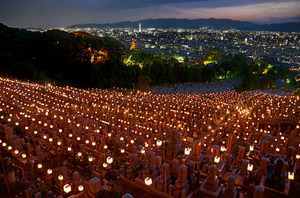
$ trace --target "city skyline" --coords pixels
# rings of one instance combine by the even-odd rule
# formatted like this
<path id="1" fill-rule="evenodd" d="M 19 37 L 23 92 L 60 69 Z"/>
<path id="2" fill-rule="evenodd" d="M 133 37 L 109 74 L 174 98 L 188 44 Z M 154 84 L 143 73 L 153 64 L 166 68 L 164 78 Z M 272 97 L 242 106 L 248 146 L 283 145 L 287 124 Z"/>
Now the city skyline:
<path id="1" fill-rule="evenodd" d="M 57 0 L 49 1 L 41 1 L 33 0 L 13 2 L 5 0 L 0 2 L 0 22 L 10 26 L 20 27 L 53 28 L 65 27 L 70 25 L 84 23 L 110 23 L 124 21 L 128 20 L 133 21 L 141 20 L 151 18 L 186 18 L 191 19 L 206 18 L 229 19 L 262 23 L 299 22 L 300 18 L 298 11 L 300 7 L 300 0 L 251 0 L 253 1 L 245 0 L 241 1 L 233 0 L 226 1 L 216 0 L 187 0 L 189 1 L 175 0 L 152 1 L 138 0 L 117 1 L 105 0 L 92 0 L 85 2 L 77 0 L 72 1 L 66 0 L 62 2 Z"/>

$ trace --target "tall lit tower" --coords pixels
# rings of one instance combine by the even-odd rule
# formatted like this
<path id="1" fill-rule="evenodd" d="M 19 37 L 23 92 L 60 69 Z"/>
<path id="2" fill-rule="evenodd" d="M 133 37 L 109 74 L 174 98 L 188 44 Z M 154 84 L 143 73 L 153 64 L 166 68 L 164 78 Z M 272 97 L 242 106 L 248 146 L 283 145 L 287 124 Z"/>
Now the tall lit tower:
<path id="1" fill-rule="evenodd" d="M 142 32 L 142 27 L 140 22 L 139 25 L 139 32 Z"/>

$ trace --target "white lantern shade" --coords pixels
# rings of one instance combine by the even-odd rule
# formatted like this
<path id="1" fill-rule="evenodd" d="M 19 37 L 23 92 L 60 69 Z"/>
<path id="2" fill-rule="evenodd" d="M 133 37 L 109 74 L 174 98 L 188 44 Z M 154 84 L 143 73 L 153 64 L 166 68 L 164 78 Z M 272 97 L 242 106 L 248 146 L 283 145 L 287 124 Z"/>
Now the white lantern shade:
<path id="1" fill-rule="evenodd" d="M 288 179 L 293 180 L 294 180 L 294 173 L 292 172 L 288 172 Z"/>
<path id="2" fill-rule="evenodd" d="M 248 171 L 252 171 L 253 169 L 253 164 L 248 164 L 247 169 Z"/>
<path id="3" fill-rule="evenodd" d="M 79 191 L 83 191 L 84 189 L 83 185 L 79 185 L 78 188 Z"/>
<path id="4" fill-rule="evenodd" d="M 110 164 L 113 162 L 113 158 L 110 156 L 108 156 L 107 159 L 107 163 Z"/>
<path id="5" fill-rule="evenodd" d="M 250 146 L 249 150 L 252 151 L 254 151 L 254 146 Z"/>
<path id="6" fill-rule="evenodd" d="M 64 192 L 67 193 L 71 192 L 71 186 L 68 184 L 67 184 L 63 186 Z"/>
<path id="7" fill-rule="evenodd" d="M 190 148 L 185 148 L 184 154 L 187 155 L 189 155 L 191 150 Z"/>
<path id="8" fill-rule="evenodd" d="M 161 140 L 157 140 L 157 146 L 161 146 L 162 145 L 162 141 Z"/>
<path id="9" fill-rule="evenodd" d="M 59 175 L 58 178 L 61 182 L 63 180 L 63 176 L 61 175 Z"/>
<path id="10" fill-rule="evenodd" d="M 220 161 L 220 157 L 216 156 L 215 155 L 214 161 L 215 163 L 219 163 Z"/>
<path id="11" fill-rule="evenodd" d="M 48 169 L 47 172 L 47 174 L 50 174 L 48 175 L 52 174 L 52 169 Z"/>
<path id="12" fill-rule="evenodd" d="M 146 177 L 145 180 L 145 184 L 149 186 L 152 184 L 152 179 L 150 177 Z"/>

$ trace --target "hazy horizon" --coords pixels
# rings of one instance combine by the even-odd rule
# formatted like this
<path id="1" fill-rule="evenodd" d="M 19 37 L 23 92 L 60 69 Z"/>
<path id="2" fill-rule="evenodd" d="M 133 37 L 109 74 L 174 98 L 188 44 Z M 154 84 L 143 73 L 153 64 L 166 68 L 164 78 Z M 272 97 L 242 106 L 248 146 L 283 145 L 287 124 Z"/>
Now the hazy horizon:
<path id="1" fill-rule="evenodd" d="M 35 28 L 56 28 L 65 27 L 76 24 L 93 23 L 105 24 L 126 21 L 135 21 L 153 18 L 153 19 L 162 18 L 177 18 L 198 19 L 205 18 L 228 19 L 243 21 L 248 21 L 256 23 L 268 23 L 300 22 L 300 1 L 298 0 L 202 0 L 154 0 L 150 1 L 144 0 L 90 0 L 86 1 L 76 0 L 53 0 L 49 1 L 45 0 L 17 0 L 19 1 L 2 0 L 0 3 L 0 22 L 12 27 Z"/>

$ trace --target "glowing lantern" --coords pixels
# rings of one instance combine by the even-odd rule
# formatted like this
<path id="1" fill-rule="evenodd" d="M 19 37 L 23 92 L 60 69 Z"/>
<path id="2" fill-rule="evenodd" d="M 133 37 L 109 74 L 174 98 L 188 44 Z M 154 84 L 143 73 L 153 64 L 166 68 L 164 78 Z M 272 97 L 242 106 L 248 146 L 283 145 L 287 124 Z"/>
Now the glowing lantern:
<path id="1" fill-rule="evenodd" d="M 59 175 L 58 178 L 61 182 L 63 180 L 63 176 L 61 175 Z"/>
<path id="2" fill-rule="evenodd" d="M 42 168 L 42 164 L 41 163 L 36 166 L 40 169 Z"/>
<path id="3" fill-rule="evenodd" d="M 51 175 L 52 173 L 52 169 L 48 169 L 47 172 L 47 174 Z"/>
<path id="4" fill-rule="evenodd" d="M 216 156 L 215 155 L 214 161 L 215 163 L 219 163 L 220 161 L 220 157 Z"/>
<path id="5" fill-rule="evenodd" d="M 145 180 L 145 184 L 149 186 L 152 184 L 152 179 L 150 177 L 146 177 Z"/>
<path id="6" fill-rule="evenodd" d="M 79 185 L 78 188 L 78 189 L 80 192 L 84 190 L 84 189 L 83 185 Z"/>
<path id="7" fill-rule="evenodd" d="M 89 157 L 89 162 L 92 162 L 93 161 L 93 157 Z"/>
<path id="8" fill-rule="evenodd" d="M 294 180 L 294 173 L 292 172 L 288 172 L 288 179 L 293 180 Z"/>
<path id="9" fill-rule="evenodd" d="M 110 156 L 108 156 L 107 159 L 107 163 L 110 164 L 113 162 L 113 158 Z"/>
<path id="10" fill-rule="evenodd" d="M 226 151 L 226 148 L 223 146 L 222 145 L 220 149 L 222 152 Z"/>
<path id="11" fill-rule="evenodd" d="M 106 168 L 107 167 L 107 163 L 103 163 L 103 167 Z"/>
<path id="12" fill-rule="evenodd" d="M 161 146 L 162 145 L 162 141 L 161 140 L 157 140 L 157 146 Z"/>
<path id="13" fill-rule="evenodd" d="M 64 185 L 63 190 L 64 188 L 65 193 L 67 193 L 71 192 L 71 186 L 69 184 L 65 184 L 67 185 Z"/>
<path id="14" fill-rule="evenodd" d="M 22 154 L 22 158 L 26 158 L 27 155 L 24 153 Z"/>
<path id="15" fill-rule="evenodd" d="M 253 169 L 253 164 L 248 164 L 247 169 L 248 171 L 252 171 Z"/>
<path id="16" fill-rule="evenodd" d="M 123 149 L 121 149 L 121 153 L 124 153 L 126 151 Z"/>
<path id="17" fill-rule="evenodd" d="M 187 155 L 189 155 L 191 150 L 190 148 L 185 148 L 184 154 Z"/>
<path id="18" fill-rule="evenodd" d="M 250 146 L 249 150 L 252 151 L 254 150 L 254 146 Z"/>
<path id="19" fill-rule="evenodd" d="M 104 145 L 104 149 L 107 149 L 107 145 Z"/>
<path id="20" fill-rule="evenodd" d="M 80 152 L 78 152 L 78 156 L 81 157 L 82 155 L 82 153 Z"/>

